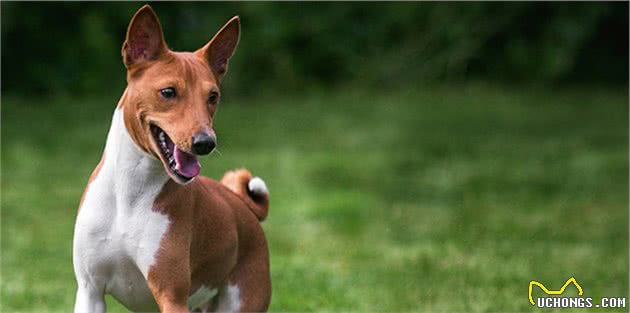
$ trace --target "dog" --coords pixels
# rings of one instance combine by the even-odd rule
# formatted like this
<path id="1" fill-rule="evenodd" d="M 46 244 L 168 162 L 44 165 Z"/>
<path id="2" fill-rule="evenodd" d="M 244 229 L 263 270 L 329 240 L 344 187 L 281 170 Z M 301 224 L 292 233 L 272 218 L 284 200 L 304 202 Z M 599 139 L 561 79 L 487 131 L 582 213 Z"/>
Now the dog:
<path id="1" fill-rule="evenodd" d="M 264 181 L 243 169 L 227 172 L 220 182 L 198 175 L 201 167 L 196 157 L 209 154 L 216 147 L 216 136 L 212 125 L 221 94 L 219 88 L 240 38 L 240 21 L 238 15 L 229 20 L 206 45 L 194 52 L 174 52 L 167 47 L 157 14 L 146 4 L 131 19 L 122 49 L 123 62 L 127 70 L 127 86 L 115 110 L 102 157 L 90 178 L 81 200 L 75 226 L 73 246 L 73 265 L 78 286 L 74 311 L 78 313 L 97 313 L 106 311 L 104 296 L 109 293 L 129 310 L 143 312 L 258 312 L 267 310 L 271 297 L 271 285 L 268 247 L 261 223 L 268 214 L 269 194 Z"/>

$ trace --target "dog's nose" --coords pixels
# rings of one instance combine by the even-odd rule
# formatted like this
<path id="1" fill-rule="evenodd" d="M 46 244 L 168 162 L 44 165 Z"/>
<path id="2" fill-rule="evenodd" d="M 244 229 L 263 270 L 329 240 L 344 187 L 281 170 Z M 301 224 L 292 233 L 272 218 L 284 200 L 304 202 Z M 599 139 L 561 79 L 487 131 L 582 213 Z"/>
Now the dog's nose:
<path id="1" fill-rule="evenodd" d="M 208 154 L 213 151 L 216 146 L 216 142 L 214 138 L 204 132 L 194 134 L 192 141 L 192 146 L 191 148 L 192 152 L 198 155 L 204 155 Z"/>

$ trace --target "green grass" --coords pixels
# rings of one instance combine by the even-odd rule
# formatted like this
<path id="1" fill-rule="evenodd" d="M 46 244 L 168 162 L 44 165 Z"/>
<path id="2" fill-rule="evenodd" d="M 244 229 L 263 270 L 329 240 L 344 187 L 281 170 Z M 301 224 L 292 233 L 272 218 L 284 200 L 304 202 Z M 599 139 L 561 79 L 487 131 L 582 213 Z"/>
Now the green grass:
<path id="1" fill-rule="evenodd" d="M 271 311 L 386 312 L 411 311 L 537 311 L 527 301 L 527 285 L 533 278 L 552 288 L 559 288 L 569 276 L 576 276 L 588 297 L 628 296 L 628 91 L 565 90 L 556 92 L 495 88 L 477 85 L 418 90 L 367 91 L 355 88 L 247 99 L 225 98 L 216 121 L 220 152 L 204 159 L 202 173 L 218 179 L 227 169 L 245 166 L 268 181 L 272 201 L 269 219 L 263 224 L 270 244 L 273 282 Z M 100 157 L 117 94 L 98 99 L 71 99 L 33 100 L 5 97 L 2 104 L 2 311 L 70 312 L 75 290 L 71 259 L 72 233 L 76 209 L 86 181 Z M 107 306 L 114 312 L 126 311 L 110 298 Z"/>

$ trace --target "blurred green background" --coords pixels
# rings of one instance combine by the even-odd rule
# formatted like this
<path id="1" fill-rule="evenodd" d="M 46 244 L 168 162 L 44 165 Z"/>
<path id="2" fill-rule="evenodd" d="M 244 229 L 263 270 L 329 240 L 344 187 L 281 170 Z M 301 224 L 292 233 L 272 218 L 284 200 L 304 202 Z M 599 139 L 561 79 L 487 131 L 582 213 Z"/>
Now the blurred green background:
<path id="1" fill-rule="evenodd" d="M 588 297 L 628 297 L 628 3 L 434 3 L 430 2 L 352 3 L 229 2 L 192 3 L 152 2 L 172 50 L 193 50 L 203 45 L 233 14 L 242 16 L 242 38 L 222 87 L 224 97 L 215 123 L 221 151 L 202 160 L 202 174 L 218 178 L 227 170 L 244 165 L 266 180 L 271 190 L 270 216 L 264 225 L 270 245 L 274 294 L 271 312 L 540 311 L 527 302 L 528 281 L 537 280 L 554 290 L 574 275 Z M 75 288 L 71 260 L 72 234 L 76 209 L 85 184 L 102 151 L 114 107 L 125 87 L 125 70 L 119 52 L 130 17 L 143 3 L 1 2 L 2 56 L 1 304 L 1 311 L 63 312 L 72 310 Z M 127 311 L 108 298 L 110 312 Z"/>

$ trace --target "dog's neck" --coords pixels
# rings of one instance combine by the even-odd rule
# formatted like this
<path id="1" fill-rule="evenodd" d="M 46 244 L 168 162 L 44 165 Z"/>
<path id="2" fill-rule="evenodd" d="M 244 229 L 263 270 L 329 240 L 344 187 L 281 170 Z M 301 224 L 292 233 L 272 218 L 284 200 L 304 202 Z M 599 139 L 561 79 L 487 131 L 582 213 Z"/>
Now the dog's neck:
<path id="1" fill-rule="evenodd" d="M 143 151 L 132 139 L 124 123 L 124 106 L 118 106 L 114 113 L 111 126 L 108 135 L 105 149 L 104 162 L 99 176 L 103 175 L 109 178 L 109 182 L 111 185 L 111 191 L 115 194 L 116 200 L 116 206 L 118 210 L 124 209 L 133 210 L 137 202 L 149 191 L 159 191 L 169 178 L 165 171 L 161 162 L 156 158 Z"/>

